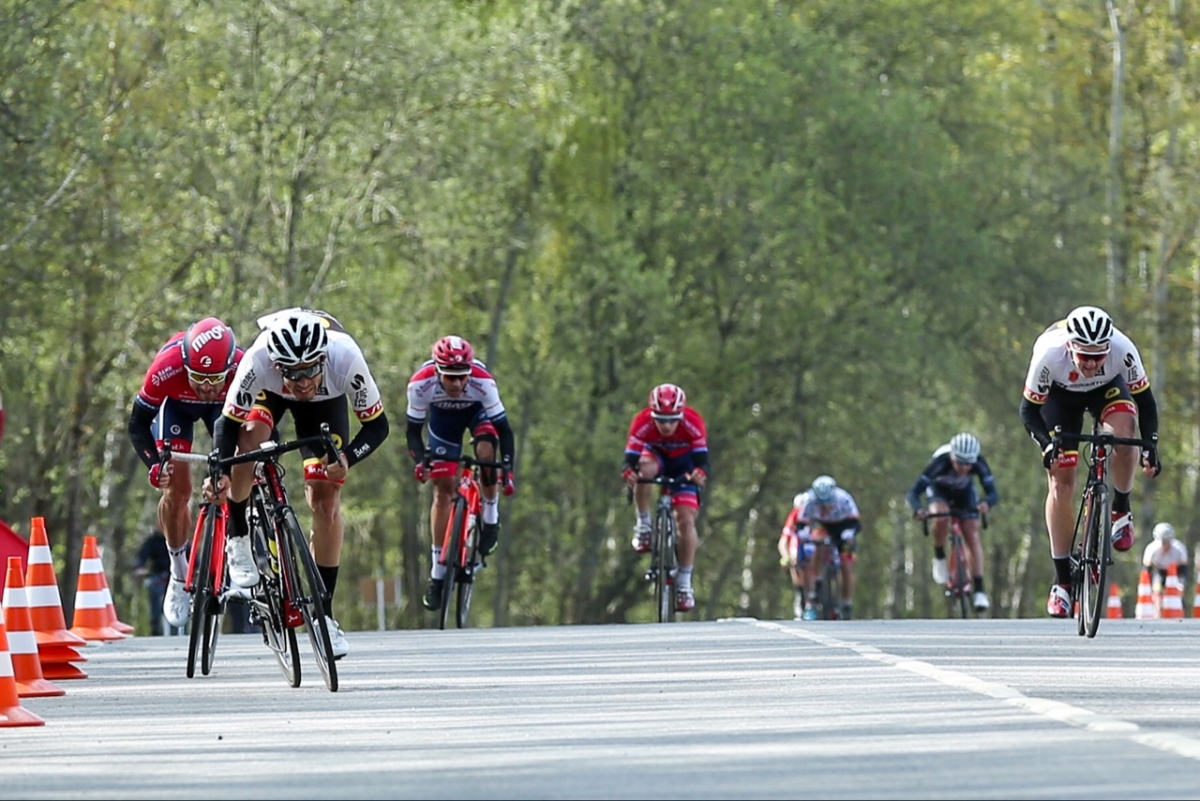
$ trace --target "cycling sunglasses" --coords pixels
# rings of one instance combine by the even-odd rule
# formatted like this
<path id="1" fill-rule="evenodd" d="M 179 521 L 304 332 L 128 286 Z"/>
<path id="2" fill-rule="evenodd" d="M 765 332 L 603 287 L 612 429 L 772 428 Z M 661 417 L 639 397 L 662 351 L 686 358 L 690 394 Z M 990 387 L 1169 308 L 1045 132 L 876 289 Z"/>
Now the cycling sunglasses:
<path id="1" fill-rule="evenodd" d="M 658 415 L 652 413 L 652 419 L 656 422 L 667 424 L 680 422 L 683 416 Z"/>
<path id="2" fill-rule="evenodd" d="M 284 379 L 292 381 L 298 381 L 304 379 L 314 378 L 322 372 L 324 364 L 319 362 L 308 367 L 301 368 L 281 367 L 281 373 Z"/>
<path id="3" fill-rule="evenodd" d="M 217 386 L 224 384 L 227 378 L 227 373 L 202 373 L 187 369 L 188 379 L 197 384 Z"/>
<path id="4" fill-rule="evenodd" d="M 1086 352 L 1073 350 L 1073 355 L 1081 361 L 1097 363 L 1104 361 L 1109 356 L 1109 351 L 1097 352 Z"/>
<path id="5" fill-rule="evenodd" d="M 470 378 L 470 372 L 446 372 L 439 370 L 438 371 L 439 376 L 444 379 L 454 381 L 465 381 Z"/>

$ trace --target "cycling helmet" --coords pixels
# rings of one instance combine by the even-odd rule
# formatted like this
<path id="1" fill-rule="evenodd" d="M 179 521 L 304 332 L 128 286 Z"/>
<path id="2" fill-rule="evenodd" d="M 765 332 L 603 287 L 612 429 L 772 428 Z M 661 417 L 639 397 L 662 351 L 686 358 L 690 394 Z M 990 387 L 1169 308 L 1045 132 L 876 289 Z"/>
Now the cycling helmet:
<path id="1" fill-rule="evenodd" d="M 470 343 L 461 337 L 450 335 L 440 339 L 432 346 L 432 357 L 439 371 L 449 373 L 459 373 L 470 372 L 474 358 L 474 352 Z"/>
<path id="2" fill-rule="evenodd" d="M 1163 522 L 1158 524 L 1154 527 L 1152 536 L 1155 541 L 1159 541 L 1171 539 L 1175 538 L 1175 531 L 1173 527 L 1170 523 Z"/>
<path id="3" fill-rule="evenodd" d="M 827 475 L 821 475 L 814 480 L 811 486 L 811 491 L 816 500 L 821 503 L 828 503 L 833 499 L 834 491 L 837 486 L 835 480 L 831 477 Z"/>
<path id="4" fill-rule="evenodd" d="M 289 367 L 304 363 L 315 362 L 324 357 L 328 349 L 328 337 L 325 325 L 321 318 L 308 312 L 296 311 L 273 320 L 268 328 L 267 349 L 272 362 L 283 367 Z"/>
<path id="5" fill-rule="evenodd" d="M 1114 326 L 1110 316 L 1100 308 L 1092 306 L 1081 306 L 1071 311 L 1066 320 L 1066 326 L 1071 344 L 1081 346 L 1104 346 L 1110 343 Z"/>
<path id="6" fill-rule="evenodd" d="M 233 363 L 236 350 L 236 342 L 233 330 L 216 317 L 208 317 L 191 324 L 186 331 L 180 343 L 184 368 L 189 372 L 214 375 L 228 372 Z"/>
<path id="7" fill-rule="evenodd" d="M 653 416 L 662 419 L 678 419 L 682 418 L 686 404 L 686 395 L 681 388 L 673 384 L 660 384 L 650 392 L 648 404 Z"/>
<path id="8" fill-rule="evenodd" d="M 950 441 L 950 454 L 955 461 L 965 464 L 974 464 L 982 450 L 979 441 L 973 434 L 962 432 L 954 436 Z"/>

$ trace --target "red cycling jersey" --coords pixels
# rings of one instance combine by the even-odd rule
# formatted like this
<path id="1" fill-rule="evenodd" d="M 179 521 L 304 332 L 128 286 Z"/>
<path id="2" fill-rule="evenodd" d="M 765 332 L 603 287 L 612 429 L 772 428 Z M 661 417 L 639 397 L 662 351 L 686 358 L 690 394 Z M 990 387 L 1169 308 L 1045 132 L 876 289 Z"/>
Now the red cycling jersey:
<path id="1" fill-rule="evenodd" d="M 629 435 L 625 449 L 626 456 L 637 458 L 644 450 L 652 449 L 671 459 L 690 453 L 699 457 L 697 464 L 707 464 L 708 449 L 705 423 L 700 414 L 690 407 L 685 408 L 683 418 L 678 425 L 667 435 L 661 433 L 652 418 L 651 410 L 647 407 L 643 409 L 633 418 L 629 431 Z"/>
<path id="2" fill-rule="evenodd" d="M 205 403 L 197 395 L 189 383 L 183 361 L 183 356 L 180 343 L 186 332 L 181 330 L 170 338 L 161 347 L 147 370 L 143 384 L 138 394 L 138 400 L 148 407 L 157 410 L 166 399 L 173 399 L 195 403 Z M 233 365 L 222 391 L 226 390 L 244 353 L 242 348 L 238 347 L 235 352 Z"/>

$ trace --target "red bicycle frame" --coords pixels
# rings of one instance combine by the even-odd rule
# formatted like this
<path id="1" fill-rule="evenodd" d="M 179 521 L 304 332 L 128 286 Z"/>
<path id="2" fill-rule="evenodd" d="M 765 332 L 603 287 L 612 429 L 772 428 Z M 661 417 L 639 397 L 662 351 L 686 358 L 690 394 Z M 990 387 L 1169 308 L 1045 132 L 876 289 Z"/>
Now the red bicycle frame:
<path id="1" fill-rule="evenodd" d="M 193 535 L 189 557 L 185 588 L 190 593 L 194 592 L 196 579 L 195 567 L 200 544 L 203 538 L 203 528 L 209 514 L 216 514 L 212 547 L 212 556 L 210 562 L 213 579 L 214 593 L 220 593 L 224 580 L 225 561 L 224 556 L 225 550 L 226 528 L 228 520 L 228 512 L 225 504 L 206 503 L 201 504 Z"/>
<path id="2" fill-rule="evenodd" d="M 481 513 L 481 497 L 472 467 L 464 466 L 459 468 L 457 494 L 465 498 L 467 512 L 462 519 L 463 530 L 459 540 L 459 551 L 452 560 L 449 552 L 453 533 L 454 516 L 452 511 L 443 536 L 441 562 L 449 569 L 466 567 L 468 555 L 468 539 L 475 521 Z"/>

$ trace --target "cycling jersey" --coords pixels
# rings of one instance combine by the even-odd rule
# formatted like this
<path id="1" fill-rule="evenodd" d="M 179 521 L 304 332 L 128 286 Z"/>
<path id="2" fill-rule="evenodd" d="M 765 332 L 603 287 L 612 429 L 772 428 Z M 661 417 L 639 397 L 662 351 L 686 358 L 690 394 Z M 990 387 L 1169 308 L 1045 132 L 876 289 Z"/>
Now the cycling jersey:
<path id="1" fill-rule="evenodd" d="M 473 360 L 470 376 L 457 397 L 451 397 L 441 385 L 434 360 L 424 362 L 411 377 L 407 386 L 407 440 L 410 456 L 418 462 L 424 458 L 426 445 L 422 434 L 427 424 L 431 439 L 446 457 L 456 457 L 460 452 L 463 432 L 469 429 L 477 436 L 496 436 L 501 461 L 512 461 L 515 440 L 496 381 L 482 361 Z M 437 475 L 443 474 L 447 466 L 440 466 Z"/>
<path id="2" fill-rule="evenodd" d="M 1149 543 L 1144 550 L 1142 561 L 1144 567 L 1165 571 L 1173 564 L 1179 567 L 1187 567 L 1189 558 L 1186 546 L 1177 539 L 1173 539 L 1167 547 L 1162 547 L 1163 543 L 1156 541 Z"/>
<path id="3" fill-rule="evenodd" d="M 859 521 L 860 514 L 855 501 L 850 493 L 841 487 L 835 487 L 832 499 L 826 503 L 819 502 L 810 490 L 802 493 L 785 521 L 785 528 L 793 531 L 811 525 L 827 526 L 848 521 Z"/>
<path id="4" fill-rule="evenodd" d="M 930 498 L 943 500 L 955 511 L 960 511 L 973 516 L 978 505 L 974 492 L 974 483 L 977 477 L 984 489 L 986 502 L 991 506 L 998 505 L 999 499 L 994 477 L 986 460 L 981 454 L 965 474 L 959 474 L 951 460 L 949 443 L 935 450 L 930 460 L 905 497 L 914 512 L 923 508 L 922 493 Z"/>
<path id="5" fill-rule="evenodd" d="M 211 435 L 211 424 L 215 417 L 211 410 L 221 408 L 221 401 L 202 401 L 191 387 L 184 364 L 181 343 L 187 331 L 179 331 L 170 337 L 159 349 L 147 370 L 141 387 L 133 403 L 127 427 L 130 438 L 139 457 L 148 468 L 158 463 L 158 440 L 162 439 L 163 429 L 170 430 L 172 426 L 162 426 L 158 432 L 154 431 L 154 421 L 168 401 L 183 406 L 180 416 L 186 427 L 198 419 L 205 419 Z M 171 432 L 172 440 L 182 444 L 191 442 L 191 428 L 185 431 Z M 234 366 L 240 364 L 245 352 L 243 348 L 237 347 L 234 356 Z M 224 390 L 231 386 L 231 380 L 227 379 Z"/>
<path id="6" fill-rule="evenodd" d="M 683 418 L 668 435 L 660 432 L 652 417 L 651 411 L 648 407 L 641 410 L 632 420 L 624 453 L 626 465 L 635 468 L 642 453 L 648 451 L 672 461 L 690 454 L 693 466 L 708 470 L 708 449 L 705 422 L 699 413 L 690 407 L 685 408 Z M 685 472 L 691 472 L 689 467 Z"/>

